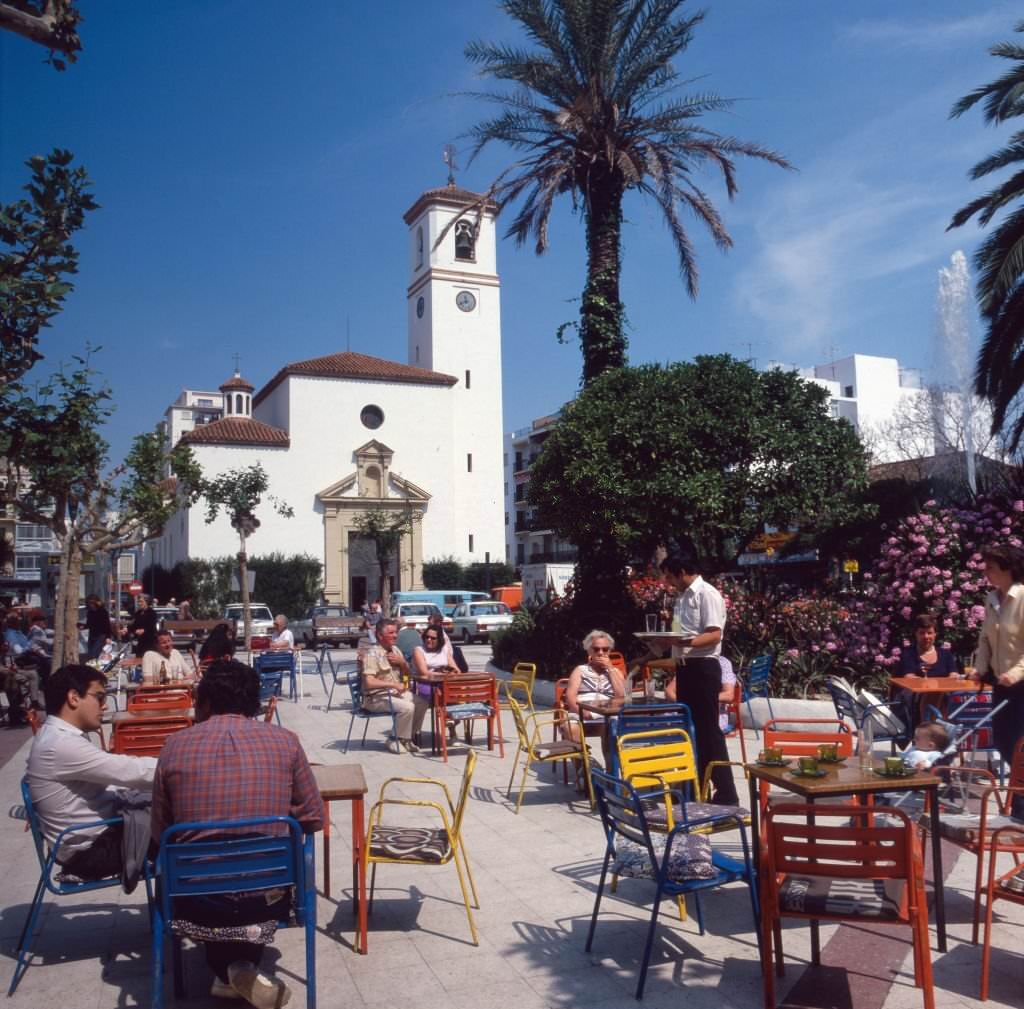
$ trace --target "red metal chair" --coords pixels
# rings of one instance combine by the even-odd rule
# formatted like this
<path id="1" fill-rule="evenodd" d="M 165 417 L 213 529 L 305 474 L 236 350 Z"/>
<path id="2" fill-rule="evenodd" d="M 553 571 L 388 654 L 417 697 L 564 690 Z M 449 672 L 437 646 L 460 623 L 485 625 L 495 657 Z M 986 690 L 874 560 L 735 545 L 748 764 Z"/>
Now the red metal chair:
<path id="1" fill-rule="evenodd" d="M 1024 906 L 1024 889 L 1011 889 L 1008 883 L 1021 873 L 1021 858 L 1024 854 L 1024 824 L 1002 826 L 993 832 L 987 846 L 989 861 L 987 884 L 985 888 L 985 921 L 981 972 L 980 1001 L 988 999 L 991 953 L 991 934 L 994 902 L 1000 899 Z M 996 877 L 996 866 L 998 853 L 1013 853 L 1015 866 Z M 1012 795 L 1024 795 L 1024 788 L 1003 788 L 1000 797 L 1002 806 L 1008 806 Z"/>
<path id="2" fill-rule="evenodd" d="M 852 756 L 854 737 L 841 719 L 789 719 L 771 720 L 763 726 L 764 747 L 780 749 L 784 758 L 818 757 L 818 747 L 824 744 L 836 745 L 838 758 L 847 759 Z M 760 803 L 763 816 L 768 804 L 768 782 L 761 781 L 760 786 Z M 793 729 L 788 726 L 810 726 L 808 729 Z M 785 725 L 785 729 L 775 727 Z"/>
<path id="3" fill-rule="evenodd" d="M 872 925 L 909 925 L 914 955 L 915 986 L 922 988 L 925 1009 L 935 1009 L 923 865 L 914 824 L 903 811 L 887 808 L 884 823 L 874 808 L 834 804 L 777 803 L 768 811 L 764 826 L 761 883 L 762 938 L 762 973 L 765 1009 L 775 1009 L 775 977 L 772 969 L 773 945 L 778 976 L 784 974 L 781 921 L 784 916 L 823 921 L 852 921 Z"/>
<path id="4" fill-rule="evenodd" d="M 131 722 L 115 723 L 113 731 L 111 750 L 115 753 L 137 756 L 150 756 L 159 757 L 165 740 L 173 733 L 193 725 L 192 718 L 181 716 L 153 717 Z"/>
<path id="5" fill-rule="evenodd" d="M 504 756 L 503 739 L 500 727 L 500 710 L 497 691 L 497 679 L 493 676 L 473 676 L 459 675 L 446 678 L 434 692 L 436 724 L 440 735 L 443 761 L 447 762 L 447 751 L 448 741 L 446 727 L 449 722 L 463 722 L 471 726 L 474 721 L 486 720 L 488 749 L 492 749 L 496 737 L 501 755 Z"/>
<path id="6" fill-rule="evenodd" d="M 186 711 L 192 707 L 192 697 L 190 691 L 177 688 L 169 689 L 138 689 L 127 701 L 127 712 L 148 712 L 157 710 L 173 712 L 181 710 Z"/>
<path id="7" fill-rule="evenodd" d="M 721 703 L 721 707 L 728 716 L 730 716 L 733 728 L 725 734 L 727 738 L 738 734 L 741 748 L 742 762 L 746 763 L 747 759 L 742 719 L 742 686 L 738 679 L 733 688 L 733 696 L 730 701 Z"/>

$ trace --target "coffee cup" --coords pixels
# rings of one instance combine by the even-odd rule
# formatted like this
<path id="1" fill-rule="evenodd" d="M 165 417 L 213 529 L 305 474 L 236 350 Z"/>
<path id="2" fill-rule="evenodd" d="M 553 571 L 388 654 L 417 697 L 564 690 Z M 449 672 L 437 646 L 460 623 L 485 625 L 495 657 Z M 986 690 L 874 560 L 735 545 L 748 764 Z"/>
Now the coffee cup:
<path id="1" fill-rule="evenodd" d="M 764 750 L 766 761 L 773 763 L 781 763 L 783 756 L 781 748 L 775 747 L 769 747 Z"/>
<path id="2" fill-rule="evenodd" d="M 836 744 L 822 744 L 817 747 L 818 759 L 825 761 L 830 761 L 835 762 L 838 758 L 838 750 Z"/>
<path id="3" fill-rule="evenodd" d="M 799 768 L 802 774 L 814 774 L 818 772 L 818 760 L 814 757 L 801 757 L 799 760 Z"/>
<path id="4" fill-rule="evenodd" d="M 904 768 L 903 759 L 897 756 L 885 757 L 884 765 L 885 773 L 892 775 L 900 774 Z"/>

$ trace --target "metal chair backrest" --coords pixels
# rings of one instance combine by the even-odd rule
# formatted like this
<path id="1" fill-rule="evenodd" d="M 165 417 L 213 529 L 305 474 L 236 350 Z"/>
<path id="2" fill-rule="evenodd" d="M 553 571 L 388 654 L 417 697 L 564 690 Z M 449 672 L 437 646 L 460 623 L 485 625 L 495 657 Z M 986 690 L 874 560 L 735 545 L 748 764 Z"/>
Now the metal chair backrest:
<path id="1" fill-rule="evenodd" d="M 770 678 L 774 662 L 774 657 L 768 653 L 754 658 L 748 667 L 746 679 L 746 691 L 749 696 L 768 696 L 770 691 Z"/>
<path id="2" fill-rule="evenodd" d="M 784 757 L 816 757 L 820 744 L 836 745 L 838 758 L 852 757 L 854 737 L 840 718 L 832 719 L 782 719 L 769 721 L 763 727 L 765 747 L 780 748 Z M 777 726 L 807 726 L 807 728 L 781 728 Z"/>
<path id="3" fill-rule="evenodd" d="M 187 710 L 192 707 L 192 698 L 189 690 L 177 689 L 158 689 L 144 690 L 140 689 L 128 698 L 127 707 L 128 712 L 163 710 L 172 711 Z"/>
<path id="4" fill-rule="evenodd" d="M 254 652 L 269 649 L 272 641 L 271 637 L 267 635 L 254 635 L 250 637 L 250 651 Z"/>
<path id="5" fill-rule="evenodd" d="M 438 704 L 447 707 L 478 702 L 490 705 L 496 710 L 497 704 L 497 682 L 494 676 L 473 676 L 461 675 L 447 678 L 442 682 L 440 688 L 435 694 L 438 698 Z"/>
<path id="6" fill-rule="evenodd" d="M 655 854 L 651 835 L 639 793 L 629 782 L 612 776 L 595 768 L 591 772 L 595 796 L 604 831 L 609 844 L 614 847 L 616 837 L 646 849 L 651 864 L 656 870 L 660 863 Z"/>
<path id="7" fill-rule="evenodd" d="M 46 851 L 46 844 L 34 806 L 27 780 L 23 779 L 21 783 L 21 791 L 26 813 L 28 826 L 31 833 L 41 871 L 46 871 L 47 856 Z"/>
<path id="8" fill-rule="evenodd" d="M 517 662 L 513 667 L 510 677 L 510 681 L 526 683 L 532 693 L 536 678 L 537 670 L 536 664 L 531 662 Z"/>
<path id="9" fill-rule="evenodd" d="M 625 657 L 622 652 L 614 651 L 609 652 L 609 663 L 613 666 L 621 673 L 623 677 L 628 676 L 628 669 Z"/>
<path id="10" fill-rule="evenodd" d="M 697 763 L 690 735 L 681 728 L 661 729 L 651 731 L 630 733 L 619 737 L 617 746 L 618 760 L 622 779 L 632 784 L 637 791 L 647 794 L 652 790 L 662 791 L 676 787 L 688 798 L 697 793 L 699 786 Z"/>
<path id="11" fill-rule="evenodd" d="M 33 708 L 28 708 L 25 712 L 25 717 L 32 731 L 33 736 L 37 734 L 41 728 L 42 722 L 39 711 Z"/>
<path id="12" fill-rule="evenodd" d="M 353 669 L 346 673 L 346 682 L 351 695 L 352 711 L 357 712 L 362 708 L 362 673 L 357 669 Z"/>
<path id="13" fill-rule="evenodd" d="M 530 741 L 525 719 L 522 708 L 512 695 L 507 693 L 506 695 L 512 715 L 518 738 L 520 747 L 524 751 L 528 751 L 530 746 Z"/>
<path id="14" fill-rule="evenodd" d="M 813 804 L 777 803 L 769 809 L 765 819 L 767 861 L 763 877 L 774 881 L 778 874 L 835 879 L 913 879 L 917 846 L 916 827 L 907 815 L 898 809 L 887 808 L 883 819 L 870 807 L 817 803 Z"/>
<path id="15" fill-rule="evenodd" d="M 569 681 L 569 677 L 564 677 L 555 681 L 554 688 L 554 709 L 564 709 L 565 706 L 564 697 Z"/>
<path id="16" fill-rule="evenodd" d="M 471 749 L 468 754 L 461 782 L 452 823 L 452 832 L 453 844 L 460 838 L 463 818 L 470 791 L 471 781 L 477 758 L 476 752 Z"/>
<path id="17" fill-rule="evenodd" d="M 831 697 L 838 718 L 848 721 L 859 729 L 863 715 L 863 709 L 857 700 L 840 685 L 827 679 L 825 686 Z"/>
<path id="18" fill-rule="evenodd" d="M 693 742 L 695 737 L 691 712 L 688 706 L 680 702 L 661 704 L 641 704 L 624 706 L 618 715 L 608 720 L 608 729 L 609 750 L 612 756 L 612 765 L 608 770 L 613 773 L 617 773 L 617 740 L 628 733 L 649 732 L 662 729 L 680 729 L 686 732 L 696 753 L 696 748 Z"/>
<path id="19" fill-rule="evenodd" d="M 295 668 L 295 655 L 292 649 L 287 650 L 269 651 L 256 656 L 254 663 L 254 669 L 261 674 L 269 672 L 293 673 Z"/>
<path id="20" fill-rule="evenodd" d="M 148 718 L 144 721 L 114 724 L 111 750 L 115 753 L 136 756 L 150 756 L 159 757 L 164 743 L 168 736 L 193 724 L 191 718 L 178 716 Z"/>
<path id="21" fill-rule="evenodd" d="M 274 670 L 266 671 L 258 670 L 260 681 L 260 704 L 267 704 L 271 698 L 280 696 L 282 690 L 283 670 Z"/>
<path id="22" fill-rule="evenodd" d="M 947 718 L 956 728 L 958 751 L 990 750 L 995 747 L 991 725 L 991 716 L 993 712 L 993 696 L 991 691 L 958 691 L 947 695 L 947 706 L 951 710 Z"/>
<path id="23" fill-rule="evenodd" d="M 267 704 L 266 710 L 264 714 L 264 723 L 271 723 L 276 713 L 277 700 L 277 696 L 271 696 Z"/>

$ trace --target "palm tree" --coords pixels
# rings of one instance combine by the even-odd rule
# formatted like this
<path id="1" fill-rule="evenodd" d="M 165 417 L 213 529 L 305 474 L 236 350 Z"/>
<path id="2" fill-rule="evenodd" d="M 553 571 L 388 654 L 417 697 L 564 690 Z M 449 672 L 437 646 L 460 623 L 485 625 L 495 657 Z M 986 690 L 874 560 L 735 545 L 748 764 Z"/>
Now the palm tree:
<path id="1" fill-rule="evenodd" d="M 975 253 L 974 262 L 979 275 L 976 290 L 980 311 L 987 324 L 987 332 L 978 356 L 975 379 L 977 395 L 987 398 L 993 409 L 993 434 L 1001 429 L 1024 383 L 1024 207 L 1020 205 L 1004 218 Z M 959 227 L 976 215 L 980 226 L 987 226 L 998 212 L 1018 202 L 1024 194 L 1024 131 L 1017 131 L 1003 149 L 975 164 L 969 176 L 976 181 L 1006 167 L 1015 167 L 1013 174 L 991 191 L 973 200 L 955 214 L 948 228 Z M 996 126 L 1024 113 L 1024 46 L 1005 41 L 988 50 L 995 56 L 1016 62 L 1005 75 L 963 97 L 952 107 L 951 118 L 957 118 L 983 100 L 985 122 Z M 1016 449 L 1024 432 L 1024 412 L 1018 410 L 1007 441 L 1011 452 Z M 1024 20 L 1015 26 L 1015 32 L 1024 32 Z"/>
<path id="2" fill-rule="evenodd" d="M 716 133 L 700 125 L 702 115 L 729 109 L 733 103 L 714 94 L 675 95 L 681 81 L 672 61 L 686 50 L 705 13 L 681 14 L 685 0 L 501 0 L 503 10 L 523 27 L 535 46 L 531 49 L 479 42 L 468 45 L 465 56 L 483 75 L 516 84 L 514 92 L 478 95 L 501 106 L 501 113 L 471 129 L 473 159 L 491 142 L 502 141 L 523 155 L 495 181 L 488 195 L 503 206 L 522 198 L 522 204 L 507 233 L 522 245 L 533 235 L 538 255 L 547 250 L 549 217 L 555 197 L 568 193 L 585 220 L 587 247 L 587 279 L 581 302 L 579 332 L 583 356 L 583 384 L 626 361 L 620 293 L 622 204 L 626 191 L 635 190 L 657 201 L 676 247 L 681 276 L 691 298 L 698 292 L 698 275 L 693 246 L 680 217 L 687 210 L 706 226 L 716 244 L 725 250 L 733 243 L 713 203 L 695 180 L 699 170 L 708 165 L 721 172 L 730 199 L 737 193 L 735 158 L 754 157 L 788 168 L 785 158 L 765 148 Z"/>

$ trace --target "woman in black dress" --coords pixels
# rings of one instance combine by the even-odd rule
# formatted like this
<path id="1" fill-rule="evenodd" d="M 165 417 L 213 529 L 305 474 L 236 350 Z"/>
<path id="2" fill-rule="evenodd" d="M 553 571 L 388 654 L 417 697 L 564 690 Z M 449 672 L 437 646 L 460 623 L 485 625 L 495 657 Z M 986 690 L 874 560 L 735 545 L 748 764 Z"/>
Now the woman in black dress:
<path id="1" fill-rule="evenodd" d="M 155 611 L 150 607 L 148 597 L 140 593 L 137 597 L 137 607 L 129 628 L 129 637 L 134 643 L 134 650 L 136 657 L 142 657 L 146 651 L 155 650 L 159 618 Z"/>

